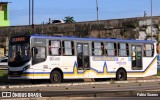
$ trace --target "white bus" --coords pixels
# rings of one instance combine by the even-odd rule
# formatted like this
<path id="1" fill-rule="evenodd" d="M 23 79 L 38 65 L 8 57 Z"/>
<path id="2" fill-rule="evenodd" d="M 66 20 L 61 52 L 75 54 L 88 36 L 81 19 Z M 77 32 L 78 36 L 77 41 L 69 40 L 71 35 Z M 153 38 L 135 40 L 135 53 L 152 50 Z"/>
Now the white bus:
<path id="1" fill-rule="evenodd" d="M 126 80 L 130 77 L 144 77 L 158 74 L 157 73 L 157 62 L 156 43 L 155 41 L 145 40 L 128 40 L 120 39 L 98 38 L 84 38 L 60 36 L 50 36 L 38 35 L 28 35 L 11 37 L 9 43 L 8 74 L 8 79 L 49 79 L 53 83 L 59 83 L 66 79 L 78 79 L 93 78 L 96 80 L 98 79 L 115 78 L 118 80 Z"/>

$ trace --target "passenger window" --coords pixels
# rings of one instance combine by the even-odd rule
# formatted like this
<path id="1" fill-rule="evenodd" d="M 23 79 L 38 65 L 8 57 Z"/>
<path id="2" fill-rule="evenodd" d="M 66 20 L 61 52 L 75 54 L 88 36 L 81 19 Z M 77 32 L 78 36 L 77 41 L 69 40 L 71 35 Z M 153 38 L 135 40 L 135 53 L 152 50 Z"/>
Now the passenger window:
<path id="1" fill-rule="evenodd" d="M 61 42 L 59 41 L 49 41 L 49 54 L 52 55 L 61 55 Z"/>
<path id="2" fill-rule="evenodd" d="M 128 44 L 124 43 L 119 43 L 118 47 L 119 51 L 119 56 L 120 56 L 124 57 L 129 55 L 128 51 L 129 53 L 128 48 Z"/>
<path id="3" fill-rule="evenodd" d="M 154 46 L 151 44 L 145 44 L 144 47 L 144 56 L 147 57 L 152 57 L 154 53 Z"/>
<path id="4" fill-rule="evenodd" d="M 116 43 L 105 43 L 105 52 L 107 56 L 116 56 Z"/>
<path id="5" fill-rule="evenodd" d="M 99 55 L 99 56 L 104 54 L 104 52 L 103 43 L 99 42 L 93 42 L 92 45 L 92 54 L 95 55 Z"/>
<path id="6" fill-rule="evenodd" d="M 63 55 L 74 55 L 74 45 L 73 41 L 63 41 Z"/>

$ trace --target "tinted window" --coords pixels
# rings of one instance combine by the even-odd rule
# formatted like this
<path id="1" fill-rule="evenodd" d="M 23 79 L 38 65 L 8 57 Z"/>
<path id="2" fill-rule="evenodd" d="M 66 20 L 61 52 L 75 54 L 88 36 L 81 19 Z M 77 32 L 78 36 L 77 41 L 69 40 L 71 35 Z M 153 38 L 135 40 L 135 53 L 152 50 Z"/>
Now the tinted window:
<path id="1" fill-rule="evenodd" d="M 44 47 L 33 47 L 32 50 L 32 57 L 33 55 L 32 63 L 35 64 L 42 62 L 46 60 L 46 48 Z"/>

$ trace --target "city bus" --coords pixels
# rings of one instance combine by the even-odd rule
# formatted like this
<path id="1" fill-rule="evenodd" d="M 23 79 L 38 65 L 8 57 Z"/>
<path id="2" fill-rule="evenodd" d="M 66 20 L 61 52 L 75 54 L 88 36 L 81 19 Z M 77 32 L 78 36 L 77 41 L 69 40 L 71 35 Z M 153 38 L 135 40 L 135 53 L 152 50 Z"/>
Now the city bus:
<path id="1" fill-rule="evenodd" d="M 8 79 L 29 79 L 33 80 L 42 79 L 48 79 L 52 83 L 61 83 L 65 79 L 82 79 L 89 78 L 97 80 L 105 79 L 110 78 L 114 78 L 120 81 L 122 80 L 126 80 L 131 77 L 143 77 L 155 75 L 157 74 L 157 62 L 156 43 L 155 41 L 147 40 L 135 40 L 104 38 L 85 38 L 70 36 L 47 36 L 39 34 L 33 34 L 31 35 L 24 35 L 14 36 L 10 37 L 9 43 L 8 70 Z"/>

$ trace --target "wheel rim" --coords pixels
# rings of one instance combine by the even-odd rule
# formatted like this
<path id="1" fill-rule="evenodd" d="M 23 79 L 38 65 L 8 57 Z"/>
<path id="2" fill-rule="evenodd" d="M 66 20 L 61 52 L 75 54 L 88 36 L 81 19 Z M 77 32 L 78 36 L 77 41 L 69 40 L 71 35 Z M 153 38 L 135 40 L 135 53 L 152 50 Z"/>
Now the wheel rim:
<path id="1" fill-rule="evenodd" d="M 120 80 L 123 80 L 124 78 L 124 73 L 122 72 L 120 72 L 119 77 Z"/>
<path id="2" fill-rule="evenodd" d="M 59 76 L 56 72 L 53 76 L 53 80 L 56 82 L 59 82 L 60 81 L 60 77 Z"/>

